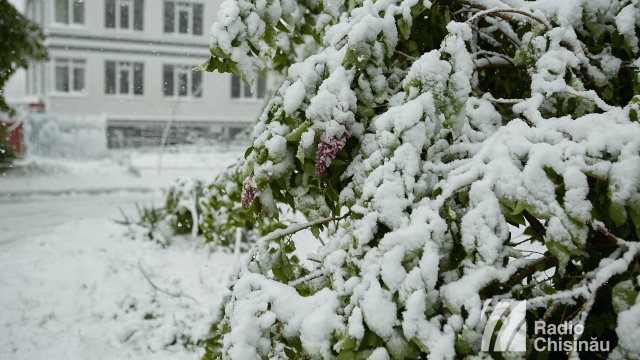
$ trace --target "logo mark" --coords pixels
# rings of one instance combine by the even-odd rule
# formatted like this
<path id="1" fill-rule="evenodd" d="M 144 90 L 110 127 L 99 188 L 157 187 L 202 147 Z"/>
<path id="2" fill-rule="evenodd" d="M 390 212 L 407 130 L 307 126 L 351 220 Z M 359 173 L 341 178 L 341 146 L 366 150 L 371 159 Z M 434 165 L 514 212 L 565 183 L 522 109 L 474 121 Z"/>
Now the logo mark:
<path id="1" fill-rule="evenodd" d="M 497 324 L 501 320 L 503 321 L 496 339 L 493 351 L 503 352 L 508 351 L 513 351 L 522 352 L 526 351 L 526 321 L 525 317 L 526 311 L 526 300 L 520 301 L 516 301 L 512 299 L 504 299 L 499 301 L 489 316 L 485 328 L 482 339 L 481 351 L 490 351 L 491 340 Z M 491 299 L 485 301 L 481 314 L 482 320 L 490 303 Z"/>

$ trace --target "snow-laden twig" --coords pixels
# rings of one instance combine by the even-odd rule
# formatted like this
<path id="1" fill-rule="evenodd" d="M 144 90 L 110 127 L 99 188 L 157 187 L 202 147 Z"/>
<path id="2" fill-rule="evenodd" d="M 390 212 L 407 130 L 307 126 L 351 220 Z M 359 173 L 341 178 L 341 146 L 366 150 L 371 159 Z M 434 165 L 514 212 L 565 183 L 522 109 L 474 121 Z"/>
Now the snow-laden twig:
<path id="1" fill-rule="evenodd" d="M 258 241 L 262 242 L 276 240 L 286 236 L 294 234 L 302 230 L 318 225 L 326 223 L 332 221 L 338 221 L 343 219 L 350 215 L 350 211 L 344 214 L 344 215 L 336 217 L 321 219 L 309 223 L 303 224 L 295 224 L 291 225 L 284 229 L 278 229 L 265 236 Z"/>
<path id="2" fill-rule="evenodd" d="M 287 284 L 294 287 L 302 284 L 307 282 L 321 277 L 325 275 L 323 271 L 320 269 L 318 269 L 303 277 L 292 281 Z"/>
<path id="3" fill-rule="evenodd" d="M 525 100 L 523 99 L 510 99 L 498 98 L 498 99 L 491 97 L 487 97 L 486 99 L 490 101 L 495 103 L 508 104 L 516 104 L 521 102 Z"/>
<path id="4" fill-rule="evenodd" d="M 491 45 L 495 47 L 499 47 L 501 46 L 500 42 L 499 42 L 489 34 L 484 31 L 480 28 L 474 24 L 470 24 L 471 29 L 476 32 L 479 36 L 485 40 Z"/>
<path id="5" fill-rule="evenodd" d="M 482 17 L 497 14 L 503 14 L 508 13 L 521 15 L 534 20 L 544 26 L 545 30 L 548 31 L 552 28 L 547 22 L 540 18 L 535 16 L 528 12 L 520 10 L 514 9 L 493 9 L 489 10 L 485 10 L 477 13 L 466 21 L 470 23 Z M 512 18 L 508 19 L 512 21 Z"/>
<path id="6" fill-rule="evenodd" d="M 403 52 L 396 50 L 393 51 L 398 54 L 406 57 L 411 60 L 417 60 L 417 58 L 409 55 Z"/>
<path id="7" fill-rule="evenodd" d="M 586 91 L 577 91 L 571 87 L 567 87 L 566 93 L 570 95 L 578 97 L 586 100 L 592 102 L 602 110 L 605 111 L 609 111 L 617 108 L 608 104 L 598 96 L 596 92 L 592 90 Z"/>
<path id="8" fill-rule="evenodd" d="M 480 50 L 472 53 L 471 55 L 477 59 L 479 59 L 476 57 L 483 55 L 489 55 L 493 57 L 498 57 L 503 58 L 514 65 L 518 64 L 516 60 L 508 56 L 507 55 L 492 51 L 484 50 Z"/>

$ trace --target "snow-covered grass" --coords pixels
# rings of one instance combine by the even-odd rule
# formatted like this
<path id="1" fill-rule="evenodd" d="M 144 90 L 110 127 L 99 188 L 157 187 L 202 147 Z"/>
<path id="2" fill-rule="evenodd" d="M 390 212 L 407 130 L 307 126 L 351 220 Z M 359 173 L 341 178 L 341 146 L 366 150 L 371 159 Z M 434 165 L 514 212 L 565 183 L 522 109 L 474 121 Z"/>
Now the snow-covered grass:
<path id="1" fill-rule="evenodd" d="M 122 219 L 121 208 L 131 220 L 136 218 L 135 203 L 162 205 L 163 196 L 159 189 L 168 186 L 178 177 L 193 177 L 208 181 L 242 155 L 241 148 L 221 149 L 192 148 L 166 151 L 162 154 L 156 151 L 112 152 L 107 159 L 90 162 L 68 162 L 60 160 L 28 159 L 0 175 L 0 344 L 0 359 L 65 359 L 70 360 L 127 358 L 136 359 L 199 359 L 203 351 L 197 342 L 206 338 L 226 289 L 226 284 L 237 262 L 232 254 L 220 252 L 212 245 L 205 245 L 202 238 L 174 237 L 170 246 L 164 247 L 144 236 L 147 229 L 115 222 Z M 161 158 L 162 170 L 157 170 Z"/>
<path id="2" fill-rule="evenodd" d="M 171 246 L 165 248 L 154 242 L 143 240 L 142 229 L 120 225 L 111 220 L 94 220 L 68 221 L 48 233 L 3 246 L 0 257 L 0 359 L 112 359 L 117 357 L 141 359 L 197 359 L 200 351 L 189 344 L 205 338 L 218 307 L 234 262 L 233 255 L 212 251 L 211 247 L 185 239 L 175 239 Z M 158 291 L 144 278 L 143 271 L 160 290 L 184 297 L 178 298 Z"/>

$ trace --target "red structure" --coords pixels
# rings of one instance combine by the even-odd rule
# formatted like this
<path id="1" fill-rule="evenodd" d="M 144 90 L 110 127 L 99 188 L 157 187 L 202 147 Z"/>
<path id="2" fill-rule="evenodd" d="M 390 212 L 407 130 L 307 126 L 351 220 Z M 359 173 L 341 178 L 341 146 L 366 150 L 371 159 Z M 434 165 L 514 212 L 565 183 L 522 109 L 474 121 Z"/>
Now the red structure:
<path id="1" fill-rule="evenodd" d="M 4 123 L 7 128 L 8 132 L 9 141 L 15 152 L 19 155 L 23 154 L 24 150 L 23 131 L 23 119 L 18 119 L 14 118 L 6 121 L 0 120 L 0 124 Z M 44 112 L 44 105 L 41 103 L 32 103 L 28 105 L 28 109 L 29 113 L 40 113 Z"/>
<path id="2" fill-rule="evenodd" d="M 8 132 L 9 140 L 11 145 L 16 153 L 17 154 L 22 154 L 23 148 L 22 144 L 23 128 L 23 124 L 21 123 L 15 127 L 11 124 L 6 124 L 9 130 L 13 130 Z"/>

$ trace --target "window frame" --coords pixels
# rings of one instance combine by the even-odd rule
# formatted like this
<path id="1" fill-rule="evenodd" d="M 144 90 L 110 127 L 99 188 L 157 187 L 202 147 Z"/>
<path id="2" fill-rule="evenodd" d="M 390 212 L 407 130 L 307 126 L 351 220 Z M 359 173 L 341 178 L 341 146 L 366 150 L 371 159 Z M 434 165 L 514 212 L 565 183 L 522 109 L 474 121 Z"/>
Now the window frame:
<path id="1" fill-rule="evenodd" d="M 109 97 L 135 97 L 137 98 L 145 96 L 144 73 L 144 62 L 127 60 L 111 60 L 107 59 L 104 61 L 105 67 L 104 66 L 105 86 L 105 95 Z M 107 68 L 109 63 L 114 63 L 115 76 L 114 91 L 113 93 L 107 92 L 106 84 L 107 84 L 106 74 Z M 128 72 L 127 79 L 129 84 L 127 93 L 121 93 L 121 71 L 126 68 L 128 68 Z M 141 67 L 142 78 L 141 83 L 141 94 L 135 94 L 136 86 L 135 75 L 137 66 Z"/>
<path id="2" fill-rule="evenodd" d="M 168 35 L 187 36 L 191 36 L 195 37 L 204 35 L 204 8 L 205 2 L 193 1 L 166 0 L 162 2 L 164 7 L 163 16 L 163 34 Z M 200 33 L 198 34 L 194 33 L 195 27 L 194 15 L 196 15 L 195 6 L 200 6 L 202 10 L 200 12 L 200 18 L 201 26 Z M 180 12 L 186 10 L 188 15 L 187 22 L 187 32 L 180 32 Z M 172 32 L 167 32 L 167 19 L 166 14 L 168 5 L 171 4 L 173 17 Z"/>
<path id="3" fill-rule="evenodd" d="M 231 100 L 236 101 L 249 101 L 260 102 L 265 100 L 267 96 L 267 76 L 263 74 L 257 73 L 255 75 L 255 79 L 258 83 L 256 85 L 256 90 L 254 94 L 250 90 L 250 86 L 245 82 L 244 82 L 240 76 L 235 74 L 231 74 L 230 85 L 229 89 L 230 91 L 230 96 Z M 234 81 L 239 81 L 239 96 L 237 97 L 233 96 Z M 260 84 L 261 80 L 264 88 L 262 97 L 258 97 L 260 90 Z M 248 89 L 250 96 L 246 96 L 245 91 Z"/>
<path id="4" fill-rule="evenodd" d="M 140 28 L 136 29 L 136 12 L 137 8 L 136 4 L 137 0 L 110 0 L 114 2 L 113 25 L 113 27 L 108 26 L 107 17 L 109 16 L 108 9 L 108 1 L 105 1 L 105 5 L 104 9 L 105 13 L 104 24 L 104 28 L 108 31 L 137 32 L 144 32 L 144 10 L 145 4 L 144 0 L 140 0 L 139 5 L 142 9 L 141 10 Z M 126 28 L 121 27 L 121 6 L 126 3 L 129 7 L 128 20 L 128 27 Z"/>
<path id="5" fill-rule="evenodd" d="M 87 11 L 86 7 L 89 2 L 86 0 L 54 0 L 52 3 L 51 13 L 52 19 L 51 23 L 55 26 L 63 27 L 67 27 L 86 28 L 86 17 Z M 59 22 L 57 18 L 57 11 L 58 1 L 67 1 L 67 22 Z M 82 3 L 82 22 L 75 22 L 75 17 L 74 8 L 76 3 Z"/>
<path id="6" fill-rule="evenodd" d="M 199 100 L 203 98 L 203 86 L 202 75 L 200 72 L 200 81 L 199 92 L 195 92 L 193 88 L 194 84 L 194 74 L 197 72 L 192 69 L 198 65 L 189 65 L 170 63 L 165 63 L 163 66 L 163 97 L 167 99 L 186 99 Z M 165 66 L 172 66 L 172 84 L 171 95 L 166 94 L 166 87 L 167 85 L 164 80 L 165 76 L 164 72 Z M 180 95 L 179 92 L 180 88 L 179 83 L 179 76 L 187 74 L 187 87 L 186 85 L 187 95 Z"/>
<path id="7" fill-rule="evenodd" d="M 86 96 L 88 92 L 86 79 L 87 77 L 87 68 L 86 59 L 67 57 L 68 58 L 59 57 L 52 59 L 52 70 L 52 93 L 56 95 L 79 96 Z M 58 76 L 57 71 L 59 64 L 66 65 L 67 69 L 67 91 L 58 90 L 57 86 L 58 80 Z M 75 69 L 83 69 L 82 90 L 75 90 Z"/>

